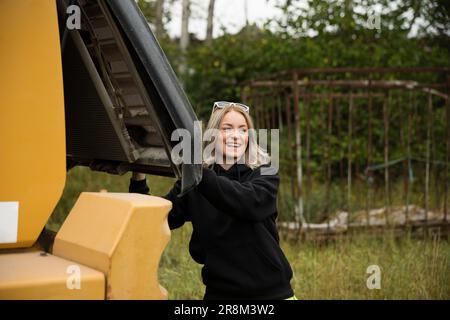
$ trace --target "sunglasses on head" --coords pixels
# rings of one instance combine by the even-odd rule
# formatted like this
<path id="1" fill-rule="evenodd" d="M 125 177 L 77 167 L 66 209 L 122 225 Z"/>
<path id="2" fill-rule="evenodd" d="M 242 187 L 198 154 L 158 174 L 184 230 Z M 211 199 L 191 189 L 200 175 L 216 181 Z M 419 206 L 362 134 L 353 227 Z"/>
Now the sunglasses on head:
<path id="1" fill-rule="evenodd" d="M 245 112 L 249 113 L 249 106 L 239 103 L 223 101 L 216 101 L 218 102 L 214 102 L 213 109 L 213 113 L 216 108 L 222 109 L 226 107 L 230 107 L 235 106 L 240 108 Z"/>

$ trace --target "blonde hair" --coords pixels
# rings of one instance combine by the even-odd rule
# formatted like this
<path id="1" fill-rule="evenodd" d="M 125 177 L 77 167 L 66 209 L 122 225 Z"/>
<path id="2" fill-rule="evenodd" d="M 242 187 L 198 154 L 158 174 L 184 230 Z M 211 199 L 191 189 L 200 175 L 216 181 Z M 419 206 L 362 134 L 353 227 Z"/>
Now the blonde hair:
<path id="1" fill-rule="evenodd" d="M 232 110 L 238 112 L 243 115 L 246 121 L 248 127 L 249 133 L 247 146 L 245 152 L 245 164 L 253 170 L 261 165 L 270 163 L 270 157 L 268 153 L 262 148 L 257 144 L 257 138 L 255 133 L 255 129 L 252 118 L 249 113 L 246 112 L 241 108 L 237 106 L 231 105 L 223 108 L 216 108 L 212 113 L 209 120 L 207 125 L 206 132 L 212 129 L 220 130 L 220 125 L 222 121 L 226 114 Z M 203 160 L 203 166 L 211 167 L 216 161 L 215 150 L 213 150 L 212 155 Z"/>

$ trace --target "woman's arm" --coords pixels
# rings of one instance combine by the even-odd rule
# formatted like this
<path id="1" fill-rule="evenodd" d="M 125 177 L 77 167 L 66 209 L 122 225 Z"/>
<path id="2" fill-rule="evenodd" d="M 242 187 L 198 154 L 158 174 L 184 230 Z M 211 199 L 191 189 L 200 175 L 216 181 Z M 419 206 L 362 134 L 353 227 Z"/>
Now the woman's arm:
<path id="1" fill-rule="evenodd" d="M 186 221 L 190 221 L 187 211 L 184 204 L 183 197 L 178 199 L 177 194 L 180 192 L 181 182 L 179 179 L 175 184 L 173 188 L 162 198 L 164 198 L 172 202 L 172 208 L 168 215 L 168 223 L 170 229 L 175 229 L 181 227 Z M 149 188 L 146 183 L 145 174 L 133 173 L 131 180 L 130 178 L 129 192 L 132 193 L 150 194 L 149 192 Z"/>
<path id="2" fill-rule="evenodd" d="M 186 221 L 191 221 L 187 208 L 185 204 L 184 197 L 179 198 L 177 195 L 180 193 L 181 187 L 181 180 L 177 180 L 173 187 L 163 198 L 171 201 L 173 205 L 168 217 L 168 221 L 170 229 L 175 229 L 183 226 Z"/>
<path id="3" fill-rule="evenodd" d="M 276 205 L 276 201 L 279 183 L 279 178 L 278 174 L 268 175 L 261 175 L 261 166 L 255 170 L 252 177 L 249 181 L 243 182 L 232 180 L 223 176 L 218 176 L 213 170 L 206 168 L 203 169 L 203 177 L 199 187 L 200 192 L 214 205 L 219 209 L 239 219 L 254 221 L 263 221 L 277 211 Z"/>
<path id="4" fill-rule="evenodd" d="M 130 180 L 129 188 L 129 192 L 132 193 L 150 194 L 149 192 L 149 188 L 146 183 L 146 179 L 145 174 L 133 172 L 132 177 Z"/>

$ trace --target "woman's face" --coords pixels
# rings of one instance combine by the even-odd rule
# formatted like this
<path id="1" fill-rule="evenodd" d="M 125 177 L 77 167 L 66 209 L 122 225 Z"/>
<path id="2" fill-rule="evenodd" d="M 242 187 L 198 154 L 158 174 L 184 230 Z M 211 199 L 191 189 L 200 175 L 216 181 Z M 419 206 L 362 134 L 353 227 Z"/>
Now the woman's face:
<path id="1" fill-rule="evenodd" d="M 223 118 L 220 125 L 220 135 L 222 143 L 221 148 L 223 155 L 226 159 L 231 159 L 235 160 L 240 158 L 240 156 L 244 154 L 248 143 L 248 126 L 245 117 L 240 113 L 236 111 L 232 110 L 227 112 Z"/>

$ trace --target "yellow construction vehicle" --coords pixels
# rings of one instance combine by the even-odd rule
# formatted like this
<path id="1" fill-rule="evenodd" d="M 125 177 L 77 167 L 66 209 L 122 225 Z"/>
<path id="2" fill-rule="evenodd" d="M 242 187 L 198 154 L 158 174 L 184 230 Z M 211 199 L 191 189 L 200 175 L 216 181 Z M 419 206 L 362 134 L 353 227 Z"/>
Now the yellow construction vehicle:
<path id="1" fill-rule="evenodd" d="M 194 164 L 175 164 L 170 155 L 177 142 L 170 139 L 172 131 L 182 127 L 191 133 L 193 149 L 197 130 L 195 114 L 175 75 L 144 17 L 133 0 L 0 0 L 0 290 L 0 299 L 166 299 L 168 293 L 158 284 L 157 271 L 160 257 L 170 237 L 167 216 L 172 204 L 163 198 L 131 193 L 82 193 L 56 236 L 49 252 L 42 250 L 38 240 L 49 217 L 61 196 L 65 183 L 66 171 L 76 166 L 87 166 L 94 170 L 117 174 L 133 171 L 177 177 L 182 181 L 181 195 L 196 186 L 201 181 L 201 166 Z"/>

